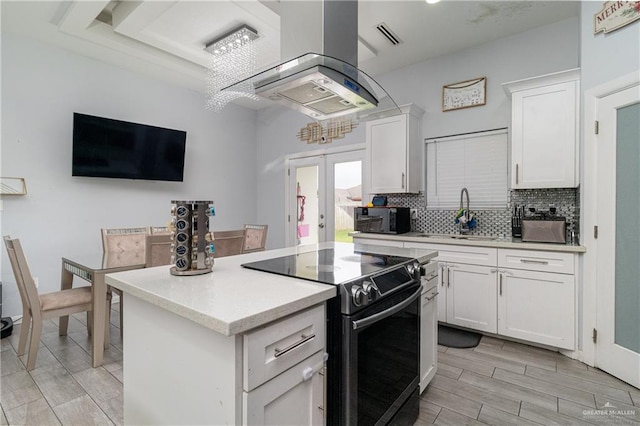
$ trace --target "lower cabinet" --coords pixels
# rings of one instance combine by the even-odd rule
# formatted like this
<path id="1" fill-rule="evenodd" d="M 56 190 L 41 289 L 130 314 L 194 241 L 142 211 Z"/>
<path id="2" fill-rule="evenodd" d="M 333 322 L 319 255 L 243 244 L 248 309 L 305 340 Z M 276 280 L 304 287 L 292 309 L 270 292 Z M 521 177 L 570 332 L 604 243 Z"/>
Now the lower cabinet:
<path id="1" fill-rule="evenodd" d="M 276 425 L 294 424 L 299 425 L 324 425 L 324 370 L 314 371 L 318 366 L 323 365 L 323 353 L 319 352 L 298 365 L 289 369 L 251 392 L 243 392 L 243 417 L 245 424 L 263 425 L 267 424 Z M 311 375 L 307 380 L 305 373 Z"/>
<path id="2" fill-rule="evenodd" d="M 438 280 L 437 317 L 440 322 L 546 345 L 562 349 L 575 350 L 576 345 L 577 255 L 573 253 L 440 244 L 405 241 L 403 247 L 437 250 Z M 360 242 L 369 242 L 363 238 Z"/>
<path id="3" fill-rule="evenodd" d="M 426 265 L 427 270 L 423 281 L 423 291 L 421 297 L 421 309 L 420 313 L 421 317 L 420 344 L 420 393 L 424 391 L 436 373 L 437 369 L 437 335 L 438 331 L 437 310 L 437 300 L 440 294 L 437 278 L 438 274 L 435 263 Z"/>
<path id="4" fill-rule="evenodd" d="M 515 266 L 522 269 L 498 268 L 498 334 L 570 350 L 575 349 L 575 277 L 573 273 L 573 255 L 538 252 L 521 252 L 514 250 L 500 250 L 499 266 L 507 265 L 506 259 L 516 260 Z M 544 272 L 544 270 L 561 269 L 564 273 Z"/>
<path id="5" fill-rule="evenodd" d="M 325 325 L 325 305 L 320 305 L 247 333 L 243 337 L 243 423 L 249 425 L 280 424 L 311 425 L 323 425 L 325 401 L 324 387 Z"/>
<path id="6" fill-rule="evenodd" d="M 324 302 L 241 334 L 226 336 L 129 294 L 124 318 L 128 328 L 123 341 L 124 353 L 124 424 L 256 425 L 275 424 L 324 425 L 325 309 Z"/>
<path id="7" fill-rule="evenodd" d="M 497 322 L 496 313 L 497 309 L 496 290 L 496 275 L 495 268 L 484 266 L 457 264 L 447 265 L 446 300 L 446 323 L 492 333 L 497 333 Z"/>

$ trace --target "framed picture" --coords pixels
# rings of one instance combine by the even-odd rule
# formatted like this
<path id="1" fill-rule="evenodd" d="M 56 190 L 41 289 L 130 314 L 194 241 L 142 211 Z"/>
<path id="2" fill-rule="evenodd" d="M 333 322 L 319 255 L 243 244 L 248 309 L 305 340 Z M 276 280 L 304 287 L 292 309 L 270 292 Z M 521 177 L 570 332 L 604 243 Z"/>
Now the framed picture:
<path id="1" fill-rule="evenodd" d="M 444 112 L 459 109 L 485 105 L 486 103 L 486 77 L 482 77 L 474 79 L 446 85 L 443 86 L 442 111 Z"/>

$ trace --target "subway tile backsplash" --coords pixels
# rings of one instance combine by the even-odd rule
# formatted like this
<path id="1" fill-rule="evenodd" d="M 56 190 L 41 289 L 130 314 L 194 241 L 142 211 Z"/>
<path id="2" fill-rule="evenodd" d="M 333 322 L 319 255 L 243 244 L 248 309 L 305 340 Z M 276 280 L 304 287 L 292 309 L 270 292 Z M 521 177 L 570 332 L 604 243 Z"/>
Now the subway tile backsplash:
<path id="1" fill-rule="evenodd" d="M 578 233 L 580 216 L 579 211 L 579 191 L 577 188 L 510 190 L 508 209 L 482 210 L 474 209 L 472 195 L 471 197 L 470 210 L 476 214 L 478 226 L 471 234 L 491 236 L 511 236 L 511 217 L 515 205 L 525 206 L 527 214 L 530 214 L 528 208 L 532 207 L 538 210 L 548 211 L 551 205 L 556 207 L 556 215 L 565 217 L 567 221 L 567 231 L 570 236 L 572 232 Z M 417 209 L 417 219 L 412 220 L 412 231 L 416 232 L 437 233 L 458 233 L 458 226 L 453 222 L 457 210 L 438 210 L 426 209 L 424 192 L 418 194 L 387 194 L 388 204 L 391 205 L 408 207 Z"/>

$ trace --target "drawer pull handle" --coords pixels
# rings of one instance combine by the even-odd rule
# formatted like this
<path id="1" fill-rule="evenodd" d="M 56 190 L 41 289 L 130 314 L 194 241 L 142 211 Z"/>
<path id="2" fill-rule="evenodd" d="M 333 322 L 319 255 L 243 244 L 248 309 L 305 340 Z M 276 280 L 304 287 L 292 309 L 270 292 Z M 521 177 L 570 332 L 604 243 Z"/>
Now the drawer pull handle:
<path id="1" fill-rule="evenodd" d="M 550 263 L 547 261 L 538 260 L 524 259 L 520 259 L 520 262 L 524 263 L 537 264 L 543 265 L 547 265 Z"/>
<path id="2" fill-rule="evenodd" d="M 308 341 L 314 338 L 315 338 L 315 334 L 307 335 L 301 334 L 301 340 L 298 341 L 290 345 L 283 349 L 275 348 L 274 351 L 274 357 L 277 358 L 298 347 L 302 345 Z"/>
<path id="3" fill-rule="evenodd" d="M 430 301 L 434 299 L 435 299 L 436 296 L 439 295 L 439 292 L 435 292 L 432 296 L 433 297 L 426 297 L 426 300 Z"/>

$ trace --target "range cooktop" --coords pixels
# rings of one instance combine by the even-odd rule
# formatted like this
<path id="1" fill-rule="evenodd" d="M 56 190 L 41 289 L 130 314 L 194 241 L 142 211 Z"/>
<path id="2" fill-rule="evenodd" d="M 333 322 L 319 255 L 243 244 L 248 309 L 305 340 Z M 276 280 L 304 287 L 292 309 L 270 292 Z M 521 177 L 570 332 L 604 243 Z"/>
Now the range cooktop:
<path id="1" fill-rule="evenodd" d="M 337 285 L 379 272 L 392 266 L 412 261 L 411 258 L 396 256 L 331 249 L 322 249 L 315 251 L 301 253 L 242 264 L 245 268 L 329 284 Z"/>

